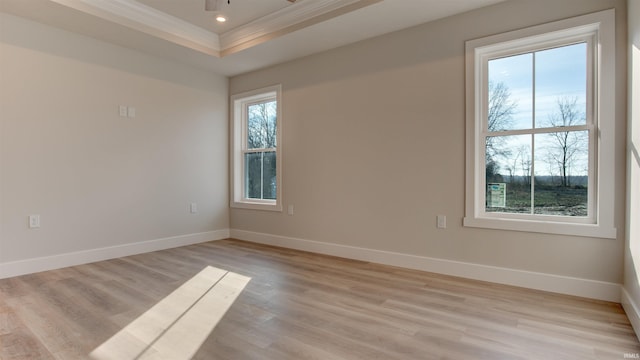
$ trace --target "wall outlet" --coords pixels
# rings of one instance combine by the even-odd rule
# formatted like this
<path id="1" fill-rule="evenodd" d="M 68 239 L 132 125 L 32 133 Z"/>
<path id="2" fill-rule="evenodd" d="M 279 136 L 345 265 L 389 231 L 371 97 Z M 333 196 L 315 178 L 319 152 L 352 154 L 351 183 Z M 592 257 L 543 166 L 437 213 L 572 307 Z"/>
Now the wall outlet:
<path id="1" fill-rule="evenodd" d="M 29 215 L 28 220 L 28 224 L 29 228 L 33 229 L 34 228 L 40 228 L 40 215 Z"/>
<path id="2" fill-rule="evenodd" d="M 190 213 L 194 214 L 198 212 L 198 210 L 197 203 L 191 203 L 190 206 Z"/>
<path id="3" fill-rule="evenodd" d="M 438 215 L 437 218 L 437 228 L 446 228 L 446 216 L 444 215 Z"/>

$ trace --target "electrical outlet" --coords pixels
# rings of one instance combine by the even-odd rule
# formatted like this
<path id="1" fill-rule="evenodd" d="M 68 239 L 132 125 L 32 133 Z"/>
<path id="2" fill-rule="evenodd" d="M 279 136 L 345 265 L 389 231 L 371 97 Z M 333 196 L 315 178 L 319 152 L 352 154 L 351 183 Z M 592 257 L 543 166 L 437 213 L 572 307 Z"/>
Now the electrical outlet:
<path id="1" fill-rule="evenodd" d="M 437 228 L 446 228 L 446 216 L 444 215 L 438 215 L 437 218 Z"/>
<path id="2" fill-rule="evenodd" d="M 28 224 L 29 228 L 33 229 L 34 228 L 40 228 L 40 216 L 38 215 L 29 215 L 28 220 Z"/>

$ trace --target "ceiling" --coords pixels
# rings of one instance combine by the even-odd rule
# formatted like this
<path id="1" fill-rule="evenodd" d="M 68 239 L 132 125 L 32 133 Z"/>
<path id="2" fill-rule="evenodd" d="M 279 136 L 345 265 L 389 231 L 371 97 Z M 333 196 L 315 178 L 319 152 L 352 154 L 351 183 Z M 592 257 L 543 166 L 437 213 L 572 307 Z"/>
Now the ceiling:
<path id="1" fill-rule="evenodd" d="M 218 10 L 229 18 L 223 23 L 216 22 L 211 12 L 203 11 L 205 6 L 205 0 L 137 0 L 138 2 L 166 13 L 220 35 L 237 27 L 259 19 L 267 15 L 278 11 L 293 4 L 285 0 L 259 0 L 255 1 L 239 0 L 217 0 Z M 299 4 L 305 0 L 300 0 Z"/>
<path id="2" fill-rule="evenodd" d="M 116 44 L 184 63 L 228 76 L 236 75 L 416 25 L 500 2 L 505 0 L 298 0 L 293 3 L 286 0 L 218 0 L 217 7 L 229 20 L 224 23 L 217 23 L 212 12 L 205 10 L 205 0 L 0 0 L 0 11 L 9 13 Z"/>

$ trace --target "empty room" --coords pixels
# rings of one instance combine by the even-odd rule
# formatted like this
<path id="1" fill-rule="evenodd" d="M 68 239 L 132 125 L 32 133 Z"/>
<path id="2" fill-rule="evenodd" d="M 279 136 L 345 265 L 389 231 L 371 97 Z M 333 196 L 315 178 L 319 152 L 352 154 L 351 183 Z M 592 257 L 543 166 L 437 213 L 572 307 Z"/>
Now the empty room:
<path id="1" fill-rule="evenodd" d="M 0 0 L 0 359 L 170 359 L 638 359 L 640 353 L 640 0 Z"/>

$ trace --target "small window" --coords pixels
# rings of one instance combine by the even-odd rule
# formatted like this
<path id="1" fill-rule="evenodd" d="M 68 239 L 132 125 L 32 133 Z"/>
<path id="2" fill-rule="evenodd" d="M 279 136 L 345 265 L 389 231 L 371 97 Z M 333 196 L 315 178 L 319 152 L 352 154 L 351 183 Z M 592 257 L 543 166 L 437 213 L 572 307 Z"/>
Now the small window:
<path id="1" fill-rule="evenodd" d="M 253 91 L 232 96 L 231 102 L 232 114 L 232 162 L 233 166 L 232 177 L 232 197 L 231 206 L 244 208 L 281 211 L 282 207 L 280 199 L 281 189 L 281 163 L 280 159 L 281 147 L 280 85 Z"/>
<path id="2" fill-rule="evenodd" d="M 602 237 L 616 237 L 613 225 L 613 143 L 614 119 L 613 77 L 605 79 L 603 74 L 612 72 L 614 62 L 613 25 L 613 10 L 467 42 L 467 200 L 465 226 Z"/>

